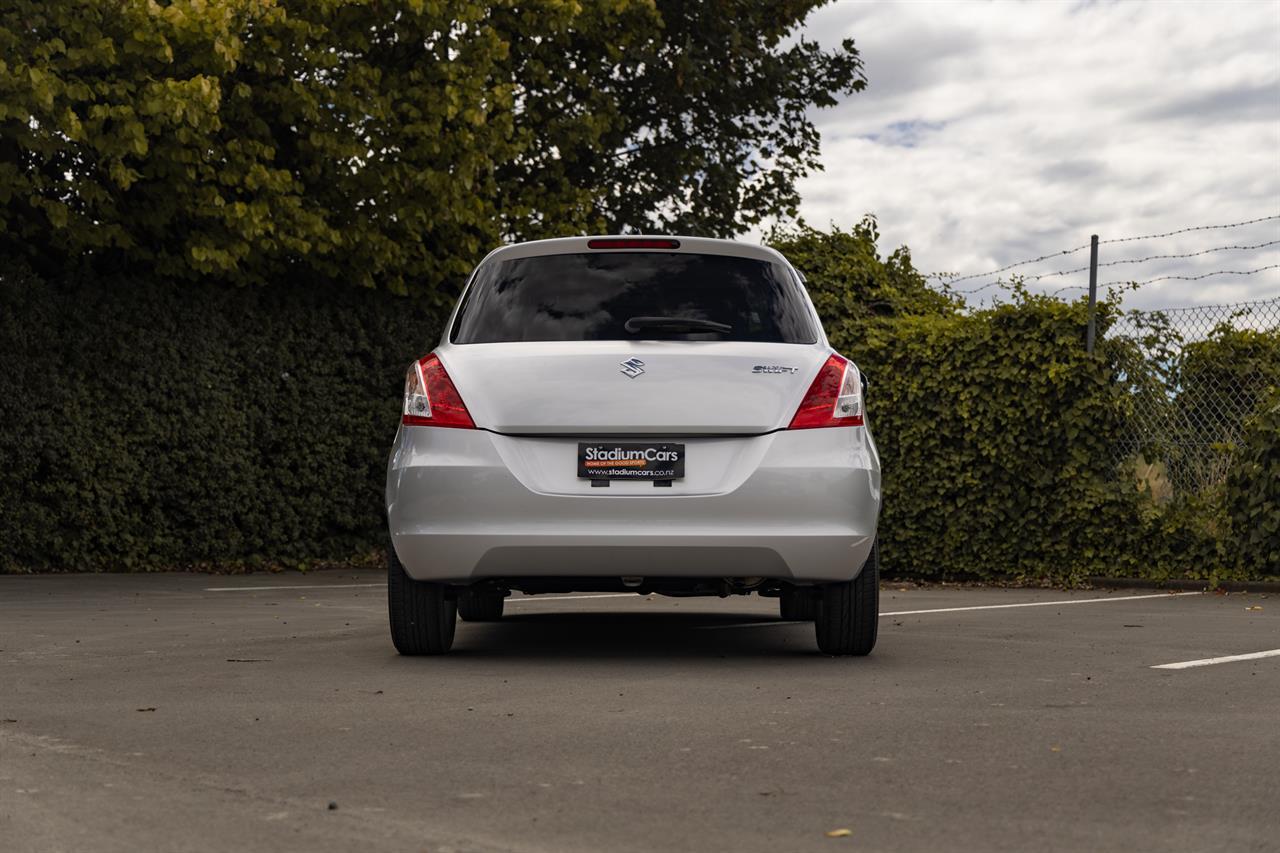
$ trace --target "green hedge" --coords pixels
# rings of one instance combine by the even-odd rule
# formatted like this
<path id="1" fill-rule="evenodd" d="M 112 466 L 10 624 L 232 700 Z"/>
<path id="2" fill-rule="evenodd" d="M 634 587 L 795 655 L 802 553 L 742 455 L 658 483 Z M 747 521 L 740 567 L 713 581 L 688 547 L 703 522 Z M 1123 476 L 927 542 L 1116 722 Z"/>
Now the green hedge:
<path id="1" fill-rule="evenodd" d="M 404 367 L 439 339 L 438 308 L 379 292 L 289 285 L 260 290 L 133 281 L 47 283 L 10 276 L 0 282 L 0 571 L 285 566 L 366 556 L 385 542 L 382 496 L 386 456 L 396 424 Z M 888 273 L 872 252 L 805 269 L 835 346 L 859 362 L 870 379 L 870 420 L 886 469 L 881 534 L 887 571 L 933 578 L 1022 576 L 1070 582 L 1091 575 L 1250 577 L 1276 573 L 1280 547 L 1280 445 L 1275 408 L 1254 418 L 1221 492 L 1158 506 L 1114 458 L 1115 442 L 1136 401 L 1128 375 L 1132 350 L 1106 341 L 1092 357 L 1083 351 L 1084 305 L 1019 294 L 1008 304 L 968 314 L 916 292 L 923 285 L 905 257 Z"/>
<path id="2" fill-rule="evenodd" d="M 1028 297 L 1018 302 L 966 315 L 906 317 L 883 323 L 877 331 L 840 335 L 833 343 L 861 364 L 870 377 L 869 403 L 872 428 L 882 453 L 885 476 L 882 535 L 885 564 L 897 570 L 925 576 L 1030 576 L 1070 580 L 1097 573 L 1132 573 L 1140 568 L 1134 557 L 1134 536 L 1140 528 L 1135 502 L 1116 477 L 1111 442 L 1124 421 L 1124 399 L 1105 354 L 1090 358 L 1083 349 L 1084 306 Z"/>
<path id="3" fill-rule="evenodd" d="M 429 351 L 439 336 L 435 310 L 408 299 L 348 287 L 327 289 L 287 285 L 269 289 L 240 289 L 133 281 L 47 284 L 25 277 L 0 280 L 0 460 L 0 570 L 124 570 L 201 565 L 289 565 L 300 561 L 346 558 L 376 548 L 385 538 L 382 493 L 387 453 L 396 427 L 403 372 L 412 359 Z"/>
<path id="4" fill-rule="evenodd" d="M 1280 503 L 1274 471 L 1256 460 L 1278 452 L 1276 434 L 1255 425 L 1248 447 L 1238 454 L 1228 486 L 1159 504 L 1135 476 L 1132 418 L 1170 407 L 1230 411 L 1214 394 L 1247 394 L 1246 405 L 1258 405 L 1257 393 L 1280 377 L 1280 335 L 1221 327 L 1207 340 L 1185 346 L 1166 323 L 1147 330 L 1142 344 L 1103 338 L 1116 306 L 1100 305 L 1099 347 L 1093 357 L 1085 353 L 1086 305 L 1031 296 L 1014 283 L 1006 304 L 971 314 L 927 286 L 904 247 L 882 257 L 874 218 L 847 230 L 818 231 L 803 225 L 775 235 L 772 242 L 802 270 L 834 346 L 857 361 L 870 378 L 870 418 L 884 464 L 884 508 L 880 530 L 885 570 L 931 578 L 1024 576 L 1072 582 L 1088 575 L 1215 578 L 1247 578 L 1275 572 L 1274 556 L 1280 549 L 1280 520 Z M 1116 458 L 1128 446 L 1134 458 Z"/>
<path id="5" fill-rule="evenodd" d="M 1139 401 L 1123 369 L 1133 354 L 1124 342 L 1102 341 L 1093 357 L 1084 352 L 1085 305 L 1016 293 L 1013 303 L 962 315 L 901 317 L 834 338 L 833 343 L 863 365 L 871 379 L 869 410 L 886 471 L 881 532 L 885 565 L 892 570 L 927 577 L 1040 578 L 1072 583 L 1091 575 L 1167 578 L 1245 579 L 1280 573 L 1280 436 L 1275 409 L 1252 418 L 1243 448 L 1235 448 L 1226 485 L 1159 504 L 1134 476 L 1132 460 L 1116 459 Z M 1208 357 L 1208 345 L 1194 353 L 1199 371 L 1239 369 L 1234 355 L 1220 367 Z M 1271 336 L 1251 335 L 1251 352 L 1262 353 Z M 1105 330 L 1112 306 L 1102 305 L 1099 320 Z M 1209 406 L 1207 394 L 1199 391 L 1198 402 Z"/>

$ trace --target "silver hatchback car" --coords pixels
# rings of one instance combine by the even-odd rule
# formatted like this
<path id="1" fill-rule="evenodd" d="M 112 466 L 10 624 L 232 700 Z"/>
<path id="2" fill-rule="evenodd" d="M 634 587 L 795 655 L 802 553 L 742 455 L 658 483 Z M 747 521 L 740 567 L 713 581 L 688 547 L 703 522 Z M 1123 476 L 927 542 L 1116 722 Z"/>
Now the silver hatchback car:
<path id="1" fill-rule="evenodd" d="M 388 464 L 386 499 L 391 541 L 388 590 L 391 637 L 400 654 L 441 654 L 451 648 L 457 616 L 473 622 L 499 619 L 510 592 L 620 591 L 678 596 L 755 594 L 779 598 L 782 618 L 815 621 L 818 648 L 829 654 L 867 655 L 876 643 L 878 612 L 877 520 L 882 496 L 879 458 L 867 423 L 862 376 L 854 364 L 831 349 L 800 276 L 780 253 L 757 245 L 689 237 L 582 237 L 513 244 L 490 253 L 475 269 L 437 347 L 407 370 L 401 422 Z"/>

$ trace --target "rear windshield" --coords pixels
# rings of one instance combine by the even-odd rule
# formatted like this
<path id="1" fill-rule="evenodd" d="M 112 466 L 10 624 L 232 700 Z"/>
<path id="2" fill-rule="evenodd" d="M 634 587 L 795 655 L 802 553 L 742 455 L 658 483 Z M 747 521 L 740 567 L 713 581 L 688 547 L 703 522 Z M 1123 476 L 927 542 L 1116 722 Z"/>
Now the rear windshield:
<path id="1" fill-rule="evenodd" d="M 594 252 L 521 258 L 481 265 L 455 320 L 451 339 L 458 344 L 606 340 L 693 340 L 771 342 L 809 344 L 816 342 L 816 331 L 797 282 L 783 264 L 733 256 L 656 252 Z M 679 326 L 680 319 L 720 324 Z"/>

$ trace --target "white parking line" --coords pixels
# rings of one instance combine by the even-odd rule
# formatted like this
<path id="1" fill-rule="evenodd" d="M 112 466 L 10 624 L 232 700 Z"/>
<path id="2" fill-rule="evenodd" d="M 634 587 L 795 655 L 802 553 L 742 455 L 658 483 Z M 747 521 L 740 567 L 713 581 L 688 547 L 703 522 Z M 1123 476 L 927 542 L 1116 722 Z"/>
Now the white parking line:
<path id="1" fill-rule="evenodd" d="M 1151 594 L 1004 604 L 882 612 L 880 617 L 1017 608 L 1072 605 L 1202 595 L 1201 591 Z M 371 588 L 385 587 L 385 582 L 376 583 L 296 585 L 213 587 L 202 590 L 209 592 L 282 591 L 326 589 Z M 649 597 L 631 593 L 610 593 L 560 596 L 526 596 L 507 598 L 508 603 L 544 601 L 581 600 L 594 598 Z M 771 627 L 804 623 L 788 621 L 768 621 L 709 626 L 699 626 L 703 629 L 720 629 L 746 627 Z"/>
<path id="2" fill-rule="evenodd" d="M 1178 597 L 1192 595 L 1205 595 L 1201 592 L 1193 591 L 1189 592 L 1163 593 L 1127 596 L 1119 596 L 1083 599 L 1073 599 L 1009 604 L 974 606 L 903 611 L 880 613 L 881 617 L 937 613 L 1031 607 L 1070 605 Z"/>
<path id="3" fill-rule="evenodd" d="M 381 583 L 333 584 L 301 585 L 255 586 L 220 587 L 204 588 L 205 592 L 232 592 L 255 591 L 279 591 L 321 589 L 333 589 L 385 587 L 385 582 Z"/>
<path id="4" fill-rule="evenodd" d="M 1179 592 L 1082 599 L 1077 599 L 990 605 L 880 612 L 880 618 L 896 616 L 973 611 L 1048 606 L 1068 605 L 1176 597 L 1190 595 L 1204 595 L 1200 592 Z M 701 629 L 720 629 L 754 627 L 772 627 L 807 623 L 792 621 L 763 621 L 698 627 Z"/>
<path id="5" fill-rule="evenodd" d="M 1280 649 L 1266 651 L 1172 663 L 1152 666 L 1151 668 L 1177 670 L 1226 663 L 1280 656 Z"/>

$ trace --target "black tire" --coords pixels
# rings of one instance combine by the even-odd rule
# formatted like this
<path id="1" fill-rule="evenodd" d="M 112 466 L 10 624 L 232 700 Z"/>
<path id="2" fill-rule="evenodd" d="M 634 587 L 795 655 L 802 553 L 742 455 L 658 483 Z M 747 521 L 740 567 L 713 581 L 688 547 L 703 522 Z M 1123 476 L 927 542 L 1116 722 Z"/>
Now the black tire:
<path id="1" fill-rule="evenodd" d="M 824 585 L 815 622 L 817 643 L 821 652 L 830 655 L 868 655 L 876 644 L 879 614 L 878 545 L 874 545 L 859 575 L 851 582 Z"/>
<path id="2" fill-rule="evenodd" d="M 468 622 L 488 622 L 500 620 L 503 614 L 505 597 L 501 594 L 491 591 L 480 591 L 464 590 L 459 595 L 457 605 L 459 617 Z"/>
<path id="3" fill-rule="evenodd" d="M 402 655 L 424 655 L 443 654 L 451 648 L 455 633 L 457 609 L 455 600 L 446 597 L 446 589 L 443 584 L 415 581 L 407 575 L 393 548 L 389 546 L 388 575 L 388 606 L 391 637 L 396 650 Z"/>
<path id="4" fill-rule="evenodd" d="M 789 621 L 813 621 L 817 618 L 818 602 L 812 590 L 787 589 L 783 588 L 779 598 L 781 619 Z"/>

